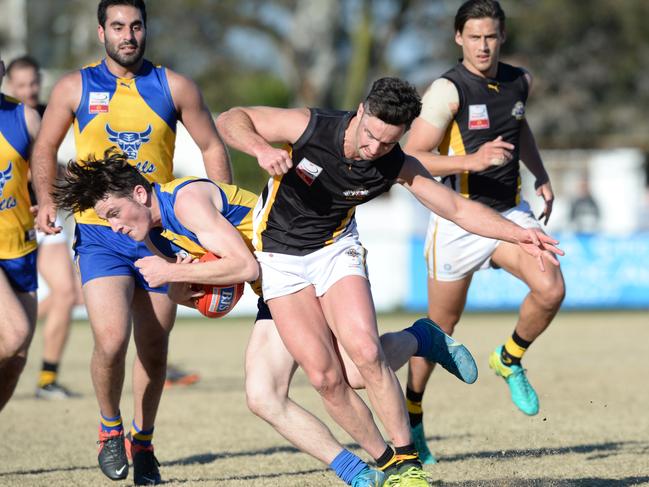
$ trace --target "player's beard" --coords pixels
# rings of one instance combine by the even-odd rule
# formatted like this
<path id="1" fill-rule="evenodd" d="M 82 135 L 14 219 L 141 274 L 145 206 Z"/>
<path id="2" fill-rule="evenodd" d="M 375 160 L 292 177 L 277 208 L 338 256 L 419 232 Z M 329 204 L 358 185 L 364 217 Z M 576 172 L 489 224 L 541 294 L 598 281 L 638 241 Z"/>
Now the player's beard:
<path id="1" fill-rule="evenodd" d="M 126 68 L 129 68 L 137 64 L 142 58 L 145 50 L 146 42 L 146 38 L 143 38 L 139 44 L 135 41 L 129 43 L 135 47 L 135 49 L 131 54 L 127 55 L 120 53 L 120 47 L 124 45 L 124 42 L 120 45 L 114 45 L 105 40 L 105 47 L 107 55 L 118 64 Z"/>

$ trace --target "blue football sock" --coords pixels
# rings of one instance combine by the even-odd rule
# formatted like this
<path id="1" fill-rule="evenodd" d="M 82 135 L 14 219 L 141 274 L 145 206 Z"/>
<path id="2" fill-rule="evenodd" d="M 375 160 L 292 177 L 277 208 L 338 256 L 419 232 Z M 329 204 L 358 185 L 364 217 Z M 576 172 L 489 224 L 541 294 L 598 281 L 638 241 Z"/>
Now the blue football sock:
<path id="1" fill-rule="evenodd" d="M 350 485 L 353 478 L 364 469 L 369 468 L 367 464 L 356 455 L 345 449 L 343 449 L 334 459 L 330 465 L 330 468 L 335 472 L 338 477 L 349 485 Z"/>
<path id="2" fill-rule="evenodd" d="M 432 335 L 430 332 L 429 326 L 418 321 L 411 326 L 403 330 L 412 334 L 416 338 L 418 346 L 417 350 L 414 355 L 420 357 L 425 357 L 427 351 L 429 351 L 432 346 Z"/>

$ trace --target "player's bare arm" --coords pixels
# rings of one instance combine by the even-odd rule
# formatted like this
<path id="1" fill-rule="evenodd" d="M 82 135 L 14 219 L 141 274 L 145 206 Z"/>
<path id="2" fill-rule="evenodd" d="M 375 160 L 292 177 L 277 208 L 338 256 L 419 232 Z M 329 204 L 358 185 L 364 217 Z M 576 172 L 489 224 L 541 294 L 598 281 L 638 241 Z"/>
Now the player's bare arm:
<path id="1" fill-rule="evenodd" d="M 555 246 L 559 242 L 538 229 L 525 229 L 506 219 L 490 208 L 480 203 L 462 197 L 443 185 L 432 179 L 420 162 L 413 157 L 407 156 L 399 177 L 398 182 L 406 187 L 427 208 L 444 218 L 452 221 L 469 232 L 490 238 L 506 241 L 519 245 L 524 251 L 537 258 L 540 268 L 544 270 L 544 258 L 555 265 L 560 265 L 554 254 L 564 255 L 563 251 Z"/>
<path id="2" fill-rule="evenodd" d="M 270 145 L 276 143 L 295 143 L 306 128 L 310 117 L 309 110 L 305 108 L 297 109 L 286 109 L 267 107 L 235 107 L 221 114 L 217 119 L 217 126 L 226 143 L 234 148 L 257 158 L 260 166 L 272 176 L 279 176 L 288 172 L 293 165 L 289 154 L 285 149 L 277 148 Z"/>
<path id="3" fill-rule="evenodd" d="M 75 110 L 79 104 L 82 88 L 81 75 L 78 71 L 65 76 L 54 86 L 47 109 L 44 114 L 39 133 L 34 144 L 30 164 L 33 183 L 39 203 L 39 209 L 36 222 L 40 230 L 48 234 L 58 233 L 61 228 L 55 228 L 56 210 L 50 195 L 51 188 L 57 174 L 57 151 L 73 120 Z"/>
<path id="4" fill-rule="evenodd" d="M 232 171 L 228 152 L 217 130 L 210 112 L 204 101 L 201 93 L 195 82 L 179 74 L 167 69 L 167 77 L 172 97 L 174 101 L 179 118 L 201 151 L 207 175 L 210 179 L 228 183 L 232 183 Z"/>
<path id="5" fill-rule="evenodd" d="M 258 263 L 236 229 L 220 212 L 221 207 L 220 194 L 214 184 L 197 182 L 180 190 L 174 209 L 176 216 L 181 224 L 194 233 L 205 248 L 221 258 L 217 260 L 189 265 L 182 263 L 170 263 L 158 257 L 146 257 L 137 261 L 136 265 L 150 285 L 160 285 L 174 282 L 199 283 L 222 285 L 256 280 L 259 273 Z"/>
<path id="6" fill-rule="evenodd" d="M 456 86 L 448 79 L 440 78 L 431 85 L 422 98 L 422 113 L 413 123 L 404 151 L 418 159 L 433 176 L 443 176 L 459 173 L 463 171 L 482 171 L 494 165 L 504 164 L 511 159 L 514 146 L 504 141 L 499 137 L 483 145 L 475 154 L 446 156 L 436 152 L 459 109 L 459 97 Z"/>

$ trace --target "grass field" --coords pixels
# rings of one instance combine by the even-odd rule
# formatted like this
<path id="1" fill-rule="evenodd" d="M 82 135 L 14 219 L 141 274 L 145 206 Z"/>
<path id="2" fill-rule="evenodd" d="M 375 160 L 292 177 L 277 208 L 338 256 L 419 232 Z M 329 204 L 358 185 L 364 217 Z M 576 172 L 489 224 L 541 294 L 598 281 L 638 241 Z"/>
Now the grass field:
<path id="1" fill-rule="evenodd" d="M 465 315 L 456 335 L 472 349 L 480 368 L 480 379 L 471 387 L 460 383 L 443 371 L 435 372 L 425 399 L 425 425 L 431 447 L 441 462 L 428 468 L 438 485 L 463 486 L 616 486 L 649 485 L 649 313 L 562 313 L 524 359 L 530 378 L 540 395 L 541 411 L 537 417 L 525 417 L 511 405 L 504 382 L 493 375 L 486 365 L 489 352 L 512 332 L 515 315 Z M 250 329 L 250 320 L 227 319 L 219 321 L 179 321 L 172 335 L 170 362 L 201 373 L 202 381 L 194 386 L 165 391 L 156 426 L 156 452 L 166 486 L 311 486 L 344 485 L 320 463 L 299 452 L 246 409 L 243 390 L 243 352 Z M 41 340 L 37 331 L 28 364 L 12 400 L 0 415 L 0 486 L 48 486 L 131 485 L 131 480 L 115 484 L 101 475 L 96 463 L 97 408 L 89 376 L 89 361 L 92 339 L 88 324 L 81 321 L 74 326 L 61 374 L 61 382 L 82 394 L 82 398 L 53 402 L 40 401 L 32 397 L 40 360 Z M 319 398 L 299 372 L 294 382 L 293 397 L 325 419 Z M 407 315 L 381 316 L 379 325 L 383 331 L 400 329 L 415 317 Z M 133 412 L 128 376 L 122 400 L 122 415 L 129 424 Z M 352 447 L 349 437 L 332 425 L 332 429 L 343 442 Z"/>

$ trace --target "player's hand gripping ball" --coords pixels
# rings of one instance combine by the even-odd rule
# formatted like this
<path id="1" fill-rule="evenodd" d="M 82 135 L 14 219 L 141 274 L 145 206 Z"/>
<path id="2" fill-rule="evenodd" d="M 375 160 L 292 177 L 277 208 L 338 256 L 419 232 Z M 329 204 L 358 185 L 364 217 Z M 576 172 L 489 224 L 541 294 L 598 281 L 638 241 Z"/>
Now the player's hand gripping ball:
<path id="1" fill-rule="evenodd" d="M 200 313 L 209 318 L 219 318 L 224 316 L 230 312 L 235 306 L 241 297 L 244 291 L 244 283 L 228 285 L 194 284 L 191 286 L 195 291 L 202 290 L 206 291 L 204 295 L 194 300 L 196 308 Z M 221 258 L 210 252 L 209 251 L 199 259 L 199 262 L 205 262 Z"/>

